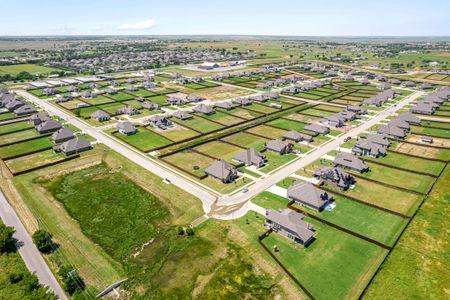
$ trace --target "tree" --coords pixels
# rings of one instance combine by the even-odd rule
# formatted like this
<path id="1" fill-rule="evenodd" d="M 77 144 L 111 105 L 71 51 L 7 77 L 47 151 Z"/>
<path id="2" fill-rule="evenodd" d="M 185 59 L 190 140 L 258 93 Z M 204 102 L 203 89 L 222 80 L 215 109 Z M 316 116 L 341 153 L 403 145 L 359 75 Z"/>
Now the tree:
<path id="1" fill-rule="evenodd" d="M 65 291 L 71 295 L 79 291 L 83 291 L 86 287 L 84 281 L 78 273 L 72 268 L 69 266 L 65 265 L 60 268 L 60 269 L 57 274 L 63 279 L 63 287 Z"/>
<path id="2" fill-rule="evenodd" d="M 32 238 L 34 243 L 37 247 L 40 252 L 45 253 L 51 253 L 54 248 L 54 243 L 52 240 L 52 235 L 48 232 L 44 230 L 39 230 L 34 233 Z"/>
<path id="3" fill-rule="evenodd" d="M 12 227 L 8 227 L 2 223 L 0 225 L 0 254 L 9 250 L 14 246 L 13 239 L 13 235 L 15 231 Z"/>
<path id="4" fill-rule="evenodd" d="M 194 231 L 192 227 L 188 227 L 186 230 L 186 234 L 189 236 L 193 236 L 194 235 Z"/>
<path id="5" fill-rule="evenodd" d="M 185 231 L 184 233 L 184 230 L 182 226 L 179 226 L 177 230 L 178 231 L 178 235 L 184 235 Z"/>

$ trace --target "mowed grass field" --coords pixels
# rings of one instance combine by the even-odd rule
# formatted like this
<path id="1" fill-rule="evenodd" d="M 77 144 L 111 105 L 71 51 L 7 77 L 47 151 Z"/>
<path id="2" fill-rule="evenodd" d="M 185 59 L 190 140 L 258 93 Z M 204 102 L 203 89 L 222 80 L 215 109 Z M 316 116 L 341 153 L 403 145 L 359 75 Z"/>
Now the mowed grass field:
<path id="1" fill-rule="evenodd" d="M 127 135 L 117 132 L 112 133 L 115 137 L 119 139 L 124 141 L 129 144 L 144 152 L 150 151 L 152 149 L 159 147 L 165 146 L 171 144 L 172 142 L 164 137 L 150 130 L 143 128 L 138 127 L 138 131 L 135 134 Z M 111 130 L 114 131 L 116 130 Z"/>
<path id="2" fill-rule="evenodd" d="M 34 64 L 19 64 L 17 65 L 0 66 L 0 75 L 8 74 L 12 75 L 16 75 L 24 71 L 34 74 L 35 73 L 49 73 L 55 71 L 60 71 L 59 69 L 42 66 Z"/>
<path id="3" fill-rule="evenodd" d="M 51 140 L 48 136 L 36 139 L 7 146 L 0 147 L 0 157 L 3 159 L 11 157 L 17 155 L 25 154 L 34 151 L 36 151 L 54 146 Z"/>
<path id="4" fill-rule="evenodd" d="M 316 231 L 316 238 L 310 246 L 305 249 L 280 235 L 273 233 L 262 242 L 272 251 L 275 244 L 280 251 L 275 254 L 288 270 L 318 299 L 353 299 L 358 297 L 381 262 L 387 251 L 377 246 L 320 223 L 309 218 L 305 218 L 305 221 L 312 223 Z"/>
<path id="5" fill-rule="evenodd" d="M 450 270 L 448 229 L 450 225 L 449 213 L 450 209 L 449 203 L 450 199 L 450 167 L 447 166 L 428 197 L 386 261 L 365 295 L 365 299 L 449 299 L 449 270 Z"/>

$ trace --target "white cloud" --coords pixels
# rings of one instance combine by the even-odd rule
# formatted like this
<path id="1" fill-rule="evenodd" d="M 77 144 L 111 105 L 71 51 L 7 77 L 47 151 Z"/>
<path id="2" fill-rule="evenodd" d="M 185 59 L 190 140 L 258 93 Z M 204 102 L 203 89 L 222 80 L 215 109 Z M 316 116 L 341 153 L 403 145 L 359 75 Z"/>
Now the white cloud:
<path id="1" fill-rule="evenodd" d="M 139 30 L 148 29 L 153 27 L 156 25 L 156 21 L 154 19 L 150 19 L 130 24 L 123 24 L 118 27 L 118 29 L 127 30 Z"/>

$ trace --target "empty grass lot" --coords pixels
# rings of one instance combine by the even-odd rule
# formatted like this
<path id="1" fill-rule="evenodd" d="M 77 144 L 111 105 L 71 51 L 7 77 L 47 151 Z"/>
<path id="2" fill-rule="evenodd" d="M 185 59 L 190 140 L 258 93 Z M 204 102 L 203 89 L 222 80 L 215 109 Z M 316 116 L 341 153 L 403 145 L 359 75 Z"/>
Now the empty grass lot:
<path id="1" fill-rule="evenodd" d="M 318 299 L 353 299 L 358 297 L 383 258 L 387 251 L 377 246 L 320 223 L 309 218 L 304 219 L 308 222 L 313 223 L 316 231 L 316 240 L 307 248 L 303 248 L 275 232 L 262 241 L 271 251 L 275 245 L 279 248 L 279 252 L 274 254 L 298 280 Z"/>
<path id="2" fill-rule="evenodd" d="M 267 142 L 269 140 L 264 138 L 253 135 L 244 132 L 240 132 L 226 137 L 221 140 L 227 141 L 231 143 L 233 143 L 245 148 L 255 148 L 259 150 L 263 150 L 263 144 Z"/>
<path id="3" fill-rule="evenodd" d="M 406 169 L 416 171 L 422 172 L 434 175 L 439 175 L 441 171 L 445 166 L 445 163 L 436 161 L 432 161 L 409 156 L 391 152 L 388 152 L 386 156 L 378 158 L 367 157 L 364 159 L 368 160 L 378 162 L 389 165 Z"/>
<path id="4" fill-rule="evenodd" d="M 54 146 L 49 137 L 43 137 L 36 139 L 32 140 L 15 144 L 8 146 L 0 147 L 0 157 L 3 159 L 11 157 L 17 155 L 19 155 L 47 148 Z"/>
<path id="5" fill-rule="evenodd" d="M 266 166 L 260 168 L 260 171 L 266 173 L 270 172 L 283 165 L 296 158 L 297 156 L 293 154 L 287 154 L 281 155 L 277 153 L 275 153 L 271 151 L 266 151 L 265 154 L 268 161 L 267 162 Z"/>
<path id="6" fill-rule="evenodd" d="M 426 158 L 434 158 L 439 159 L 446 160 L 450 159 L 450 149 L 441 149 L 428 147 L 424 145 L 424 146 L 412 144 L 400 142 L 395 142 L 390 147 L 396 151 L 408 154 L 425 157 Z"/>
<path id="7" fill-rule="evenodd" d="M 196 176 L 201 176 L 205 175 L 204 169 L 210 165 L 214 160 L 204 155 L 190 151 L 183 151 L 164 157 L 163 160 L 168 162 L 174 165 L 183 170 Z M 194 170 L 195 165 L 200 169 Z"/>
<path id="8" fill-rule="evenodd" d="M 349 196 L 363 201 L 369 203 L 397 212 L 407 215 L 410 215 L 414 212 L 423 196 L 409 192 L 387 187 L 373 182 L 367 181 L 361 178 L 358 178 L 354 188 L 343 192 L 338 189 L 328 185 L 329 189 L 341 192 Z"/>
<path id="9" fill-rule="evenodd" d="M 18 116 L 13 112 L 7 112 L 5 113 L 1 113 L 0 116 L 0 121 L 9 120 L 21 117 L 19 116 Z"/>
<path id="10" fill-rule="evenodd" d="M 3 135 L 0 135 L 0 145 L 2 145 L 8 143 L 16 142 L 30 138 L 36 137 L 40 135 L 37 131 L 32 128 L 32 129 L 17 132 Z"/>
<path id="11" fill-rule="evenodd" d="M 164 130 L 159 130 L 148 127 L 148 129 L 156 131 L 161 135 L 162 135 L 168 139 L 173 141 L 175 142 L 183 140 L 199 135 L 198 133 L 192 130 L 179 126 L 171 128 Z"/>
<path id="12" fill-rule="evenodd" d="M 381 182 L 415 191 L 423 193 L 427 193 L 429 189 L 434 181 L 434 178 L 405 171 L 399 170 L 384 166 L 376 165 L 372 163 L 368 163 L 370 171 L 365 173 L 360 174 L 364 177 L 372 179 Z"/>
<path id="13" fill-rule="evenodd" d="M 59 161 L 67 157 L 60 153 L 56 153 L 52 150 L 46 150 L 40 152 L 28 155 L 13 159 L 5 161 L 5 163 L 11 171 L 11 172 L 15 173 L 41 166 L 51 163 Z"/>
<path id="14" fill-rule="evenodd" d="M 294 121 L 283 119 L 277 119 L 273 121 L 272 121 L 266 124 L 273 126 L 283 129 L 288 130 L 294 130 L 299 132 L 303 131 L 303 128 L 309 124 Z"/>
<path id="15" fill-rule="evenodd" d="M 107 96 L 117 101 L 123 101 L 132 100 L 134 97 L 131 95 L 124 92 L 118 92 L 118 93 Z"/>
<path id="16" fill-rule="evenodd" d="M 97 105 L 114 102 L 114 100 L 102 95 L 98 95 L 97 97 L 90 99 L 84 99 L 83 97 L 82 101 L 90 104 L 91 105 Z"/>
<path id="17" fill-rule="evenodd" d="M 143 97 L 147 97 L 156 96 L 157 94 L 153 92 L 145 90 L 146 89 L 140 89 L 136 91 L 127 91 L 126 93 L 133 95 L 131 96 L 139 97 L 139 96 Z"/>
<path id="18" fill-rule="evenodd" d="M 144 128 L 138 128 L 138 130 L 135 134 L 129 135 L 125 135 L 121 133 L 117 132 L 113 133 L 114 136 L 122 140 L 140 150 L 144 152 L 150 151 L 152 149 L 163 146 L 168 145 L 172 143 L 171 141 L 151 131 Z"/>
<path id="19" fill-rule="evenodd" d="M 232 162 L 232 158 L 238 153 L 244 151 L 243 149 L 229 144 L 218 141 L 211 141 L 213 142 L 206 143 L 195 148 L 195 150 L 208 155 L 214 157 L 218 159 L 224 159 L 229 162 L 231 163 Z"/>
<path id="20" fill-rule="evenodd" d="M 156 103 L 160 105 L 162 105 L 166 104 L 167 97 L 162 95 L 158 95 L 160 96 L 154 96 L 147 99 L 149 101 Z"/>
<path id="21" fill-rule="evenodd" d="M 100 105 L 98 107 L 103 110 L 112 115 L 116 114 L 116 112 L 120 109 L 125 107 L 125 105 L 121 103 L 115 102 L 113 103 L 112 103 Z"/>
<path id="22" fill-rule="evenodd" d="M 311 108 L 312 109 L 307 109 L 300 112 L 300 114 L 306 114 L 318 117 L 324 117 L 329 116 L 333 114 L 333 112 L 330 112 L 318 110 Z"/>
<path id="23" fill-rule="evenodd" d="M 185 127 L 190 128 L 196 131 L 203 133 L 211 132 L 212 131 L 222 128 L 224 127 L 216 123 L 209 121 L 206 119 L 199 117 L 195 117 L 189 120 L 175 120 L 175 119 L 172 121 L 176 122 Z"/>
<path id="24" fill-rule="evenodd" d="M 247 106 L 240 108 L 235 108 L 229 111 L 228 112 L 228 113 L 244 119 L 250 120 L 253 119 L 263 116 L 263 114 L 261 113 L 256 112 L 247 110 L 244 108 Z M 220 111 L 220 110 L 221 109 L 217 110 Z"/>
<path id="25" fill-rule="evenodd" d="M 439 122 L 426 120 L 422 120 L 420 124 L 423 126 L 427 126 L 438 127 L 444 129 L 450 130 L 450 123 Z"/>
<path id="26" fill-rule="evenodd" d="M 449 138 L 450 140 L 450 130 L 443 129 L 429 128 L 417 126 L 411 126 L 411 132 L 415 134 L 424 134 L 439 137 L 445 138 Z"/>
<path id="27" fill-rule="evenodd" d="M 16 75 L 24 71 L 31 73 L 49 73 L 55 71 L 60 71 L 59 69 L 42 66 L 34 64 L 16 64 L 18 65 L 14 65 L 0 66 L 0 74 L 5 74 Z"/>
<path id="28" fill-rule="evenodd" d="M 280 129 L 276 128 L 265 125 L 258 125 L 258 126 L 251 128 L 245 131 L 251 133 L 265 137 L 269 139 L 279 139 L 283 137 L 283 136 L 287 131 L 288 130 Z"/>
<path id="29" fill-rule="evenodd" d="M 25 121 L 21 122 L 18 122 L 4 125 L 0 125 L 0 134 L 12 133 L 13 132 L 20 130 L 29 128 L 33 128 L 33 125 Z"/>
<path id="30" fill-rule="evenodd" d="M 74 111 L 79 111 L 80 116 L 83 118 L 89 118 L 91 114 L 100 109 L 99 107 L 91 106 L 89 107 L 85 107 L 77 109 Z"/>
<path id="31" fill-rule="evenodd" d="M 213 114 L 209 115 L 204 115 L 204 117 L 208 119 L 219 123 L 225 125 L 223 126 L 228 126 L 243 122 L 247 121 L 246 120 L 236 117 L 232 115 L 229 115 L 219 111 L 217 111 Z"/>
<path id="32" fill-rule="evenodd" d="M 365 296 L 366 299 L 447 299 L 449 294 L 448 270 L 450 270 L 448 230 L 450 223 L 449 215 L 450 211 L 449 201 L 450 197 L 450 167 L 447 166 L 428 197 L 386 261 L 370 286 Z"/>

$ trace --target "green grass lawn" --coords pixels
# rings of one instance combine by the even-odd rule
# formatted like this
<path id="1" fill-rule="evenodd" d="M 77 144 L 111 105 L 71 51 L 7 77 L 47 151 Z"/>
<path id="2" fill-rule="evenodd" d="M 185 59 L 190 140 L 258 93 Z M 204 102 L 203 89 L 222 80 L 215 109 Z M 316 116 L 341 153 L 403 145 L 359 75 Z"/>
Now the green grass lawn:
<path id="1" fill-rule="evenodd" d="M 449 294 L 448 290 L 449 284 L 448 275 L 450 270 L 448 229 L 450 225 L 449 215 L 450 211 L 449 201 L 450 197 L 450 167 L 447 167 L 437 182 L 429 196 L 407 229 L 378 274 L 365 295 L 365 299 L 447 299 Z"/>
<path id="2" fill-rule="evenodd" d="M 403 171 L 380 165 L 376 165 L 372 163 L 368 163 L 370 171 L 365 173 L 360 174 L 364 177 L 368 178 L 396 186 L 401 187 L 423 193 L 426 193 L 431 186 L 434 180 L 434 178 L 405 171 Z"/>
<path id="3" fill-rule="evenodd" d="M 134 97 L 131 95 L 124 92 L 117 92 L 119 93 L 109 95 L 107 96 L 117 101 L 123 101 L 132 100 Z"/>
<path id="4" fill-rule="evenodd" d="M 311 108 L 309 109 L 304 110 L 298 113 L 300 113 L 300 114 L 304 113 L 306 114 L 315 116 L 320 117 L 324 117 L 329 116 L 333 114 L 333 112 L 324 111 L 318 110 Z"/>
<path id="5" fill-rule="evenodd" d="M 78 110 L 81 117 L 84 118 L 89 118 L 91 114 L 100 109 L 99 107 L 92 106 L 88 107 L 84 107 L 74 110 L 74 114 L 76 110 Z"/>
<path id="6" fill-rule="evenodd" d="M 211 156 L 220 159 L 224 159 L 229 162 L 231 163 L 232 162 L 232 158 L 238 153 L 244 151 L 242 148 L 237 147 L 233 145 L 227 144 L 220 141 L 211 141 L 211 142 L 203 144 L 195 148 L 194 149 L 200 152 Z"/>
<path id="7" fill-rule="evenodd" d="M 391 152 L 388 152 L 385 157 L 378 158 L 366 157 L 367 160 L 378 162 L 389 165 L 406 169 L 416 171 L 422 172 L 434 175 L 439 175 L 441 171 L 445 166 L 445 163 L 436 161 L 432 161 L 409 156 Z"/>
<path id="8" fill-rule="evenodd" d="M 8 134 L 4 135 L 0 135 L 0 145 L 2 145 L 8 143 L 16 142 L 30 138 L 36 137 L 40 135 L 37 131 L 33 129 L 28 129 L 30 130 L 26 130 L 18 132 Z"/>
<path id="9" fill-rule="evenodd" d="M 427 126 L 438 127 L 444 129 L 450 130 L 450 123 L 438 122 L 426 120 L 422 120 L 420 124 L 423 126 Z"/>
<path id="10" fill-rule="evenodd" d="M 286 208 L 289 202 L 291 201 L 286 198 L 266 191 L 259 194 L 250 200 L 254 203 L 265 208 L 270 209 L 282 209 Z"/>
<path id="11" fill-rule="evenodd" d="M 297 156 L 293 154 L 286 154 L 282 155 L 275 153 L 271 151 L 266 151 L 265 154 L 268 161 L 267 162 L 266 166 L 262 167 L 259 171 L 266 173 L 270 172 L 283 165 L 296 158 Z"/>
<path id="12" fill-rule="evenodd" d="M 114 136 L 130 144 L 140 150 L 146 152 L 151 150 L 151 149 L 171 144 L 171 141 L 151 131 L 144 128 L 138 128 L 138 131 L 134 134 L 128 136 L 118 132 L 113 134 Z"/>
<path id="13" fill-rule="evenodd" d="M 219 111 L 217 111 L 213 114 L 209 115 L 205 115 L 203 116 L 209 120 L 212 120 L 216 122 L 220 123 L 226 126 L 228 126 L 233 125 L 244 121 L 246 120 L 241 119 L 231 115 L 229 115 Z"/>
<path id="14" fill-rule="evenodd" d="M 200 132 L 205 133 L 222 128 L 224 127 L 220 125 L 212 122 L 200 117 L 194 117 L 193 119 L 187 120 L 181 121 L 183 120 L 173 120 L 175 121 L 183 126 Z"/>
<path id="15" fill-rule="evenodd" d="M 0 116 L 0 121 L 9 120 L 21 117 L 19 116 L 18 116 L 13 112 L 7 112 L 5 113 L 1 113 Z"/>
<path id="16" fill-rule="evenodd" d="M 303 128 L 309 124 L 283 119 L 277 119 L 273 121 L 272 121 L 266 124 L 273 126 L 287 130 L 295 130 L 299 132 L 303 131 Z"/>
<path id="17" fill-rule="evenodd" d="M 97 105 L 114 102 L 114 100 L 101 95 L 98 95 L 97 97 L 90 99 L 84 99 L 83 97 L 83 101 L 88 103 L 92 105 Z"/>
<path id="18" fill-rule="evenodd" d="M 262 116 L 263 114 L 258 112 L 246 110 L 246 109 L 242 107 L 243 108 L 235 108 L 232 110 L 228 111 L 228 113 L 236 116 L 241 118 L 249 120 L 257 118 Z M 221 109 L 217 110 L 220 111 L 220 110 Z"/>
<path id="19" fill-rule="evenodd" d="M 263 144 L 267 142 L 269 140 L 264 138 L 263 138 L 243 132 L 240 132 L 223 138 L 224 141 L 227 141 L 238 145 L 247 148 L 255 148 L 259 150 L 263 150 Z"/>
<path id="20" fill-rule="evenodd" d="M 277 109 L 272 107 L 257 103 L 254 102 L 251 104 L 243 107 L 243 109 L 247 109 L 261 113 L 262 113 L 266 114 L 271 113 L 279 110 Z"/>
<path id="21" fill-rule="evenodd" d="M 269 139 L 278 139 L 282 138 L 287 131 L 288 130 L 271 127 L 263 124 L 251 128 L 245 131 L 247 132 L 262 136 Z"/>
<path id="22" fill-rule="evenodd" d="M 5 163 L 11 171 L 15 173 L 41 166 L 51 163 L 59 161 L 67 157 L 61 153 L 56 153 L 52 150 L 46 150 L 40 152 L 24 156 L 10 160 L 5 161 Z"/>
<path id="23" fill-rule="evenodd" d="M 139 89 L 139 90 L 131 92 L 128 91 L 126 92 L 136 97 L 142 96 L 143 97 L 149 97 L 159 95 L 155 93 L 144 89 Z"/>
<path id="24" fill-rule="evenodd" d="M 162 135 L 168 139 L 176 142 L 177 141 L 185 140 L 186 139 L 199 135 L 198 133 L 192 130 L 186 128 L 180 127 L 176 128 L 172 128 L 167 130 L 162 131 L 158 131 L 158 133 Z M 155 129 L 149 128 L 147 128 L 153 130 Z"/>
<path id="25" fill-rule="evenodd" d="M 186 172 L 193 174 L 195 176 L 201 176 L 205 175 L 204 170 L 207 167 L 215 160 L 204 155 L 190 151 L 183 151 L 164 157 L 163 160 L 168 162 L 180 168 Z M 195 166 L 199 168 L 198 170 L 194 170 Z"/>
<path id="26" fill-rule="evenodd" d="M 450 130 L 443 129 L 429 128 L 417 126 L 411 126 L 411 132 L 415 134 L 425 134 L 434 136 L 439 137 L 446 138 L 450 138 Z"/>
<path id="27" fill-rule="evenodd" d="M 273 233 L 262 242 L 271 250 L 276 245 L 280 251 L 274 254 L 300 282 L 318 299 L 354 299 L 358 297 L 377 268 L 387 251 L 379 247 L 345 233 L 322 224 L 309 218 L 304 219 L 309 222 L 313 223 L 316 231 L 316 240 L 307 248 L 303 248 L 280 235 Z"/>
<path id="28" fill-rule="evenodd" d="M 49 137 L 40 138 L 8 146 L 0 147 L 0 157 L 4 159 L 13 156 L 27 153 L 54 146 Z"/>
<path id="29" fill-rule="evenodd" d="M 118 102 L 114 102 L 112 103 L 100 105 L 98 107 L 103 110 L 110 114 L 116 114 L 116 112 L 120 109 L 125 107 L 126 106 L 122 103 Z"/>
<path id="30" fill-rule="evenodd" d="M 168 97 L 161 95 L 157 96 L 154 96 L 147 99 L 149 101 L 156 103 L 160 105 L 162 105 L 166 104 L 166 101 Z"/>
<path id="31" fill-rule="evenodd" d="M 21 121 L 23 122 L 17 122 L 4 125 L 0 125 L 0 134 L 10 133 L 16 131 L 28 128 L 33 128 L 34 126 L 26 121 Z"/>
<path id="32" fill-rule="evenodd" d="M 24 71 L 31 73 L 49 73 L 55 71 L 60 71 L 59 69 L 47 67 L 42 66 L 34 64 L 17 64 L 19 65 L 14 65 L 0 66 L 0 74 L 5 74 L 16 75 Z"/>

